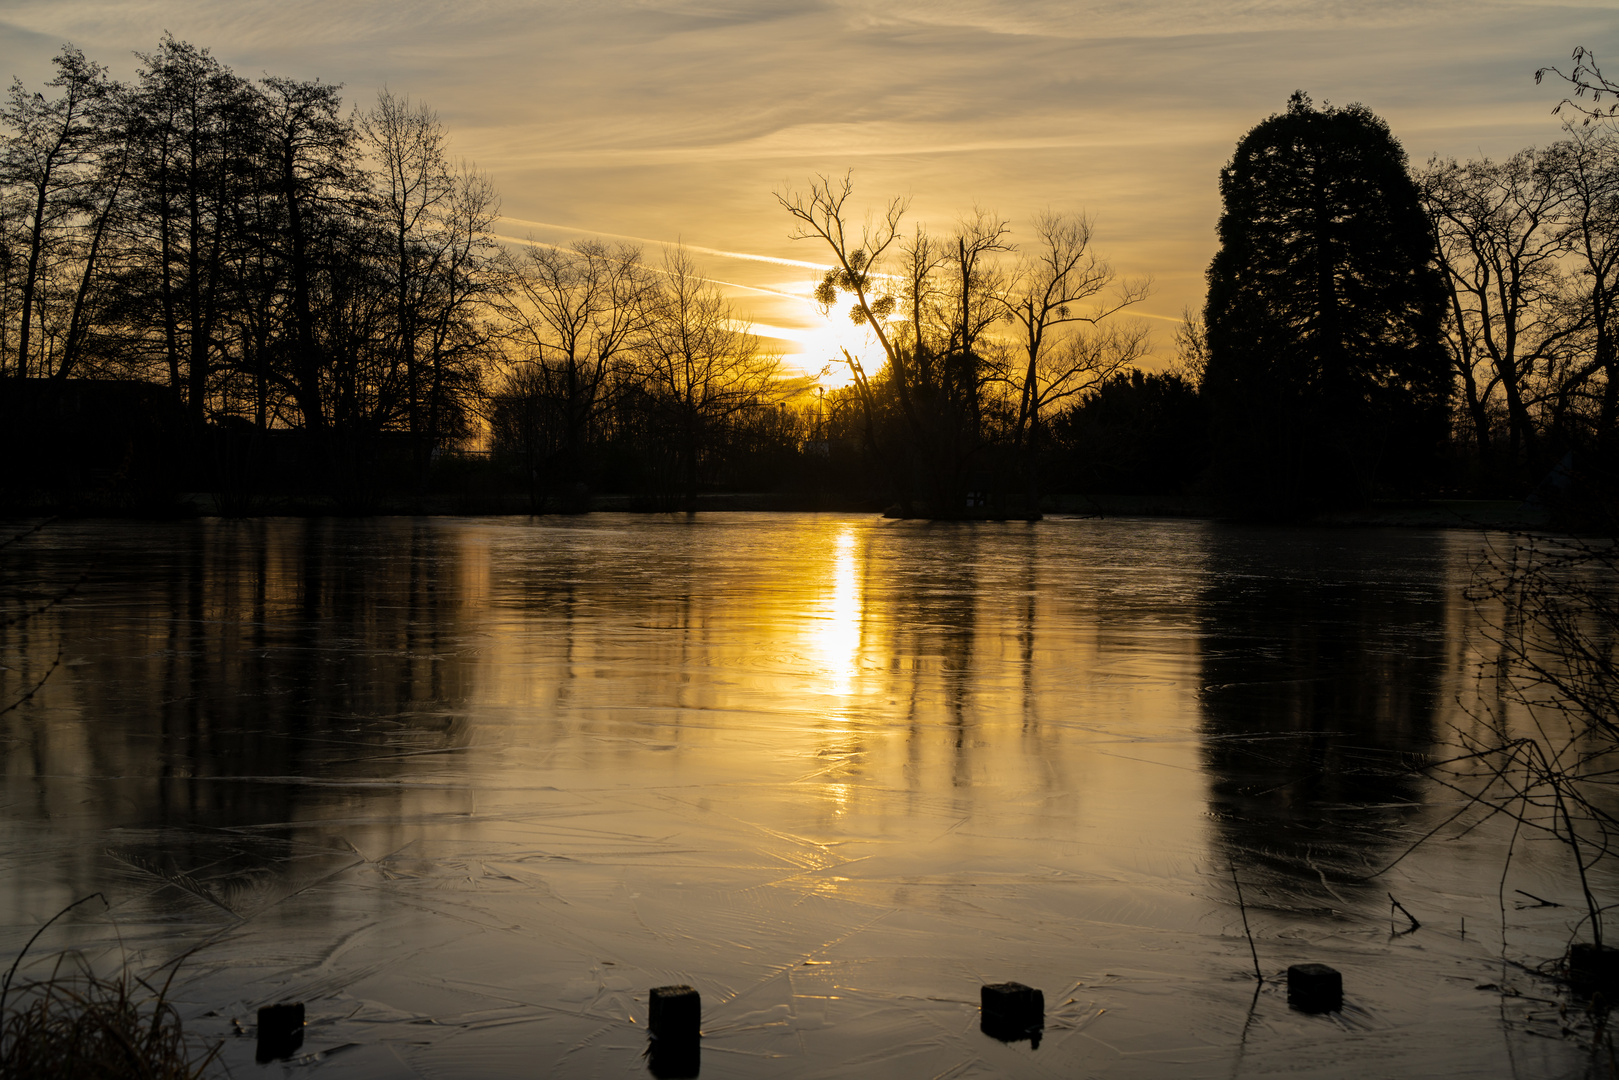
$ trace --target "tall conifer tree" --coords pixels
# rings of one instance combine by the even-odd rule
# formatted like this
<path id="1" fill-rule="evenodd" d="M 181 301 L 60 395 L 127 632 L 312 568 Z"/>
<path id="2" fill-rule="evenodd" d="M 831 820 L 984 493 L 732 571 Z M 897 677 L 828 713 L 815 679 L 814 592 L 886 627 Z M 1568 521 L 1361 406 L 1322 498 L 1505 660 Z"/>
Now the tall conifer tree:
<path id="1" fill-rule="evenodd" d="M 1220 250 L 1209 267 L 1206 318 L 1209 354 L 1205 385 L 1211 401 L 1220 487 L 1249 512 L 1296 513 L 1329 504 L 1363 500 L 1377 493 L 1418 487 L 1431 478 L 1446 431 L 1450 378 L 1439 335 L 1444 293 L 1431 238 L 1403 152 L 1384 122 L 1361 105 L 1317 110 L 1302 92 L 1294 93 L 1285 112 L 1266 119 L 1244 136 L 1221 176 Z"/>

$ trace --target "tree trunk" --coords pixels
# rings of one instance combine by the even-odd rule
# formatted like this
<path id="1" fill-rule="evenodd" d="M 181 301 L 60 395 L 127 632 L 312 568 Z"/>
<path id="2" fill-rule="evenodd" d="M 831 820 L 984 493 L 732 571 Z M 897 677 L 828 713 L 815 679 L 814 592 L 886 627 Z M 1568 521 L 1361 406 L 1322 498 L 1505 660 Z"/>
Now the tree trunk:
<path id="1" fill-rule="evenodd" d="M 295 339 L 295 394 L 307 431 L 318 432 L 325 426 L 321 388 L 319 383 L 320 367 L 313 329 L 310 293 L 310 271 L 305 224 L 298 197 L 293 150 L 289 140 L 282 148 L 282 183 L 287 215 L 290 247 L 289 272 L 292 283 L 292 302 Z"/>
<path id="2" fill-rule="evenodd" d="M 18 352 L 16 373 L 18 378 L 27 378 L 31 327 L 30 322 L 34 297 L 37 287 L 38 271 L 44 240 L 44 213 L 51 168 L 48 160 L 44 175 L 38 185 L 33 224 L 30 234 L 30 245 L 21 303 Z"/>

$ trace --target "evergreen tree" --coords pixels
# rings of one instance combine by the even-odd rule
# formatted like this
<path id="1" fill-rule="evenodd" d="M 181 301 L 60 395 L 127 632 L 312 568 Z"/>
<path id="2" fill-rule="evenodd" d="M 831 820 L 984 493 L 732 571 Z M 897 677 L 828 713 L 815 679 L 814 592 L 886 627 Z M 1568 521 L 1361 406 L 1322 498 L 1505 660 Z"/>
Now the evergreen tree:
<path id="1" fill-rule="evenodd" d="M 1445 293 L 1430 234 L 1402 150 L 1384 122 L 1361 105 L 1317 110 L 1302 92 L 1294 93 L 1285 113 L 1271 116 L 1244 136 L 1221 176 L 1220 250 L 1209 267 L 1206 318 L 1209 352 L 1205 386 L 1213 412 L 1217 481 L 1225 494 L 1249 512 L 1295 513 L 1328 504 L 1362 500 L 1378 492 L 1413 489 L 1431 478 L 1446 431 L 1450 378 L 1439 335 Z"/>

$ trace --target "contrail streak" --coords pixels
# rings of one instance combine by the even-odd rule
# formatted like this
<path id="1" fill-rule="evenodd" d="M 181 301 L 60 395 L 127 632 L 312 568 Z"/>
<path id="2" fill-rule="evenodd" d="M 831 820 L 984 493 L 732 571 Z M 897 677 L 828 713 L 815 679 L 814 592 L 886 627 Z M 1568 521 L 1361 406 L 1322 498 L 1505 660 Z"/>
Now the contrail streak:
<path id="1" fill-rule="evenodd" d="M 745 290 L 802 302 L 813 302 L 813 298 L 808 291 L 800 294 L 760 286 L 750 285 L 698 275 L 698 280 L 736 289 Z M 489 237 L 501 242 L 522 245 L 532 245 L 559 251 L 569 250 L 566 246 L 527 238 L 521 239 L 490 232 Z M 657 273 L 667 273 L 655 263 L 642 262 L 642 266 Z M 713 251 L 714 249 L 687 247 L 693 251 Z M 614 235 L 612 234 L 592 234 L 596 235 Z"/>
<path id="2" fill-rule="evenodd" d="M 827 265 L 804 261 L 691 245 L 683 245 L 690 251 L 721 257 L 821 271 L 828 269 Z M 639 237 L 608 233 L 597 230 L 539 222 L 505 216 L 500 220 L 531 227 L 557 230 L 607 238 L 631 241 L 640 244 L 664 246 L 669 242 Z"/>

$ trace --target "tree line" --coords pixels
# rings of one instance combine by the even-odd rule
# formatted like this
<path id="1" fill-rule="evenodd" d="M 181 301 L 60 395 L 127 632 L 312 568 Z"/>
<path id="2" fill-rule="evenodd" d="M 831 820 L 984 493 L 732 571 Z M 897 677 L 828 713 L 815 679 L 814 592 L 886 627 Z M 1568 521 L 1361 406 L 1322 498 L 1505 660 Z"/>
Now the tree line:
<path id="1" fill-rule="evenodd" d="M 166 36 L 127 86 L 71 46 L 58 53 L 48 95 L 14 83 L 0 117 L 7 130 L 3 160 L 5 227 L 0 280 L 0 356 L 14 379 L 135 378 L 170 386 L 193 423 L 241 421 L 259 428 L 298 426 L 311 431 L 404 429 L 453 434 L 467 424 L 466 396 L 479 387 L 488 334 L 477 317 L 490 288 L 496 196 L 487 177 L 447 160 L 442 129 L 430 112 L 384 92 L 371 110 L 345 116 L 337 87 L 318 81 L 239 77 L 205 51 Z"/>
<path id="2" fill-rule="evenodd" d="M 96 475 L 128 476 L 134 444 L 157 441 L 192 489 L 317 491 L 363 507 L 368 492 L 431 487 L 440 461 L 481 440 L 481 482 L 540 510 L 585 510 L 594 491 L 641 491 L 674 508 L 715 487 L 775 490 L 932 516 L 1035 516 L 1053 493 L 1205 493 L 1242 512 L 1296 512 L 1383 496 L 1444 492 L 1522 496 L 1549 474 L 1612 460 L 1619 405 L 1613 318 L 1619 282 L 1619 148 L 1607 117 L 1503 162 L 1432 160 L 1413 170 L 1386 124 L 1362 106 L 1317 109 L 1302 93 L 1244 137 L 1222 175 L 1221 241 L 1202 314 L 1187 313 L 1168 372 L 1142 371 L 1150 335 L 1130 314 L 1153 284 L 1119 275 L 1096 247 L 1093 220 L 1067 211 L 1036 214 L 1019 245 L 1009 220 L 977 208 L 943 233 L 909 221 L 903 198 L 858 222 L 850 177 L 822 177 L 775 194 L 792 231 L 831 265 L 814 287 L 824 312 L 863 327 L 871 348 L 827 358 L 849 385 L 826 393 L 793 378 L 683 249 L 650 256 L 632 244 L 503 245 L 490 234 L 500 208 L 491 178 L 451 157 L 446 129 L 430 109 L 384 90 L 368 108 L 345 110 L 337 85 L 236 74 L 204 50 L 165 36 L 127 85 L 68 45 L 42 93 L 14 81 L 0 115 L 0 405 L 15 443 L 38 440 L 67 388 L 102 388 L 104 409 L 79 408 L 81 442 L 111 413 L 162 416 L 163 439 L 120 431 L 102 455 L 126 459 Z M 1589 92 L 1606 85 L 1589 62 L 1570 76 Z"/>
<path id="3" fill-rule="evenodd" d="M 779 365 L 682 251 L 649 266 L 638 249 L 597 243 L 509 250 L 490 235 L 500 206 L 490 177 L 451 158 L 446 130 L 432 110 L 384 90 L 369 108 L 346 111 L 337 86 L 316 80 L 240 77 L 203 49 L 166 36 L 126 85 L 70 45 L 54 58 L 55 76 L 37 93 L 14 81 L 0 114 L 0 370 L 15 429 L 59 386 L 138 384 L 166 388 L 186 430 L 165 452 L 209 456 L 213 474 L 193 479 L 229 486 L 233 464 L 259 435 L 299 433 L 302 483 L 344 472 L 353 490 L 377 482 L 379 445 L 411 459 L 403 473 L 423 475 L 432 458 L 492 426 L 501 448 L 528 467 L 533 490 L 565 490 L 585 480 L 587 445 L 651 430 L 688 488 L 695 485 L 702 455 L 729 417 L 776 402 Z M 119 399 L 126 409 L 156 400 L 136 394 Z"/>
<path id="4" fill-rule="evenodd" d="M 1302 92 L 1244 136 L 1220 177 L 1222 212 L 1202 316 L 1185 315 L 1171 372 L 1154 376 L 1135 370 L 1145 335 L 1109 318 L 1147 295 L 1148 282 L 1118 282 L 1093 251 L 1086 223 L 1048 214 L 1036 222 L 1037 243 L 1008 263 L 1007 223 L 979 211 L 943 242 L 900 230 L 900 200 L 855 233 L 845 209 L 850 187 L 821 178 L 807 192 L 778 195 L 802 237 L 819 240 L 835 261 L 817 293 L 825 306 L 845 301 L 855 322 L 870 326 L 886 361 L 874 379 L 849 355 L 872 459 L 912 475 L 892 477 L 892 488 L 933 508 L 959 507 L 966 463 L 991 464 L 1023 513 L 1038 512 L 1042 473 L 1095 492 L 1123 479 L 1138 491 L 1200 491 L 1240 515 L 1293 517 L 1378 499 L 1436 495 L 1533 496 L 1587 521 L 1613 513 L 1619 469 L 1619 356 L 1614 341 L 1619 288 L 1619 132 L 1599 96 L 1616 94 L 1587 51 L 1578 49 L 1569 81 L 1582 123 L 1566 123 L 1562 140 L 1500 161 L 1436 159 L 1414 169 L 1386 122 L 1361 105 L 1319 108 Z M 1168 445 L 1177 455 L 1158 468 L 1119 467 L 1120 457 L 1142 464 Z"/>
<path id="5" fill-rule="evenodd" d="M 62 48 L 43 93 L 14 82 L 0 116 L 0 374 L 18 439 L 40 434 L 25 421 L 55 387 L 136 384 L 168 395 L 115 394 L 109 409 L 184 414 L 163 452 L 191 463 L 191 482 L 226 490 L 278 471 L 359 501 L 380 482 L 425 484 L 432 460 L 484 433 L 504 481 L 537 509 L 584 509 L 593 490 L 652 490 L 668 505 L 692 505 L 699 490 L 716 484 L 803 487 L 939 513 L 1015 489 L 1029 506 L 1039 502 L 1039 458 L 1064 407 L 1147 352 L 1146 332 L 1105 320 L 1147 295 L 1148 282 L 1121 282 L 1092 246 L 1092 224 L 1080 215 L 1047 214 L 1037 220 L 1038 251 L 1010 263 L 1009 223 L 982 212 L 949 237 L 899 232 L 904 207 L 895 203 L 883 249 L 863 254 L 848 248 L 817 294 L 830 309 L 844 290 L 886 353 L 870 373 L 854 358 L 851 389 L 810 396 L 681 249 L 650 257 L 634 244 L 502 245 L 490 236 L 499 201 L 489 177 L 451 159 L 446 130 L 431 110 L 384 90 L 369 108 L 345 112 L 338 86 L 275 76 L 246 80 L 202 49 L 166 36 L 125 85 L 72 46 Z M 877 274 L 878 261 L 904 252 L 904 282 Z M 260 446 L 270 435 L 302 437 L 296 454 Z"/>
<path id="6" fill-rule="evenodd" d="M 1563 139 L 1495 161 L 1434 158 L 1414 169 L 1385 122 L 1360 105 L 1319 108 L 1298 92 L 1285 109 L 1250 130 L 1221 174 L 1220 250 L 1210 266 L 1199 356 L 1214 448 L 1207 484 L 1239 509 L 1290 513 L 1384 496 L 1434 492 L 1541 498 L 1587 517 L 1612 512 L 1619 466 L 1619 381 L 1614 337 L 1619 288 L 1619 135 L 1607 110 L 1565 125 Z M 1570 78 L 1578 94 L 1612 90 L 1583 50 L 1584 65 Z"/>
<path id="7" fill-rule="evenodd" d="M 1443 343 L 1457 390 L 1457 428 L 1469 442 L 1482 484 L 1511 491 L 1573 451 L 1610 450 L 1619 413 L 1619 355 L 1615 351 L 1616 313 L 1619 309 L 1619 137 L 1611 127 L 1569 126 L 1565 138 L 1542 148 L 1526 148 L 1501 161 L 1433 159 L 1415 174 L 1444 284 Z"/>

